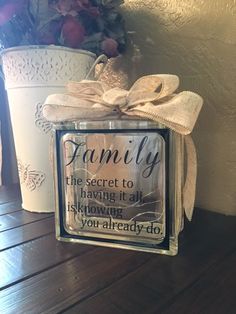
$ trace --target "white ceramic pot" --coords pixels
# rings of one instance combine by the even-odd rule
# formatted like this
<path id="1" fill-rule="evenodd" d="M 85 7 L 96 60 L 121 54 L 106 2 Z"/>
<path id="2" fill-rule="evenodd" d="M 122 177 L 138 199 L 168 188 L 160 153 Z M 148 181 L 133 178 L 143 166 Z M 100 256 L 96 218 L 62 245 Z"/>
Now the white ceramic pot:
<path id="1" fill-rule="evenodd" d="M 35 212 L 54 212 L 54 200 L 52 168 L 49 159 L 49 149 L 51 124 L 46 121 L 42 115 L 42 105 L 49 94 L 65 92 L 65 84 L 70 80 L 80 81 L 85 78 L 94 78 L 94 69 L 96 64 L 101 61 L 105 61 L 106 57 L 101 55 L 96 61 L 96 56 L 92 53 L 87 51 L 54 46 L 24 46 L 5 50 L 2 54 L 2 63 L 5 80 L 5 86 L 7 91 L 18 166 L 23 204 L 22 202 L 22 207 L 27 210 Z"/>

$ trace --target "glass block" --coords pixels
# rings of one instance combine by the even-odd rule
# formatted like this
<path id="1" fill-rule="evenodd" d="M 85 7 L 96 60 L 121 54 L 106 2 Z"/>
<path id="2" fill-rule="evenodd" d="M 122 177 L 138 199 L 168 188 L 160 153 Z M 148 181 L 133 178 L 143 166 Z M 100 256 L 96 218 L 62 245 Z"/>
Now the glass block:
<path id="1" fill-rule="evenodd" d="M 144 120 L 119 119 L 121 120 L 95 121 L 84 121 L 68 124 L 59 124 L 54 126 L 54 164 L 56 199 L 56 235 L 59 240 L 81 242 L 87 244 L 91 244 L 175 255 L 178 247 L 178 235 L 183 225 L 183 214 L 181 196 L 183 162 L 182 161 L 182 137 L 174 133 L 161 125 Z M 176 156 L 176 148 L 178 144 L 178 156 Z"/>

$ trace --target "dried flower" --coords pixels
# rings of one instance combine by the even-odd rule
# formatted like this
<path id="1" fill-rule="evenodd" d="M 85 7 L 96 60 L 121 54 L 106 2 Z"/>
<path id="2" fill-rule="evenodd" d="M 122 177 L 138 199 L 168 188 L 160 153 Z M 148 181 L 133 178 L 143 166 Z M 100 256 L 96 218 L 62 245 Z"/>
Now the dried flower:
<path id="1" fill-rule="evenodd" d="M 62 34 L 64 41 L 65 45 L 70 47 L 72 48 L 76 48 L 80 47 L 81 44 L 84 39 L 85 31 L 83 27 L 79 21 L 72 16 L 71 15 L 67 15 L 64 23 L 62 29 Z"/>
<path id="2" fill-rule="evenodd" d="M 52 3 L 51 7 L 58 11 L 59 14 L 65 15 L 69 14 L 73 16 L 78 14 L 77 13 L 76 10 L 74 10 L 76 2 L 75 0 L 59 0 L 59 1 Z"/>
<path id="3" fill-rule="evenodd" d="M 16 1 L 12 1 L 8 2 L 1 7 L 0 10 L 0 26 L 6 23 L 15 15 L 19 14 L 23 9 L 25 4 L 25 0 L 20 0 Z"/>
<path id="4" fill-rule="evenodd" d="M 5 48 L 17 45 L 36 44 L 53 44 L 89 50 L 97 54 L 104 53 L 109 57 L 116 57 L 124 48 L 126 40 L 125 41 L 124 23 L 120 13 L 118 13 L 117 8 L 122 2 L 122 0 L 7 0 L 0 0 L 0 47 Z"/>
<path id="5" fill-rule="evenodd" d="M 114 39 L 110 38 L 106 38 L 106 39 L 102 41 L 101 46 L 102 52 L 108 56 L 109 57 L 114 57 L 118 56 L 119 52 L 118 51 L 118 44 Z"/>

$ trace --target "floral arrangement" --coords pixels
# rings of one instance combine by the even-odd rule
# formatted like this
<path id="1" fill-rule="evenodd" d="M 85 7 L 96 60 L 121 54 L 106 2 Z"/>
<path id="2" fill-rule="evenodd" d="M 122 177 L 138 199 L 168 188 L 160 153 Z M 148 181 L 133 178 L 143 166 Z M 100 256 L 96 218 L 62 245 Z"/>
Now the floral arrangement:
<path id="1" fill-rule="evenodd" d="M 88 50 L 98 55 L 103 53 L 110 57 L 115 57 L 124 51 L 126 43 L 123 18 L 117 9 L 123 2 L 123 0 L 4 0 L 0 0 L 0 49 L 23 45 L 56 45 Z"/>

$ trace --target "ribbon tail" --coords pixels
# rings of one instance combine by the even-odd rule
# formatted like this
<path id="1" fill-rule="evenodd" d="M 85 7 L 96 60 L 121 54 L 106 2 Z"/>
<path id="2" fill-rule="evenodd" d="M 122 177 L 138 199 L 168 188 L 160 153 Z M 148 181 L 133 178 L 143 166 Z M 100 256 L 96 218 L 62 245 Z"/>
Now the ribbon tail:
<path id="1" fill-rule="evenodd" d="M 188 91 L 184 91 L 174 96 L 170 99 L 164 103 L 157 105 L 155 103 L 149 102 L 144 103 L 131 108 L 128 108 L 125 113 L 129 115 L 136 115 L 156 121 L 163 124 L 174 131 L 183 135 L 186 135 L 191 133 L 195 124 L 202 106 L 203 101 L 201 97 L 194 93 Z"/>
<path id="2" fill-rule="evenodd" d="M 195 196 L 196 189 L 197 167 L 197 162 L 196 149 L 193 141 L 191 136 L 189 135 L 188 135 L 184 137 L 185 141 L 186 152 L 187 160 L 187 171 L 185 183 L 183 189 L 183 207 L 185 211 L 186 216 L 190 222 L 192 218 L 194 208 Z"/>

